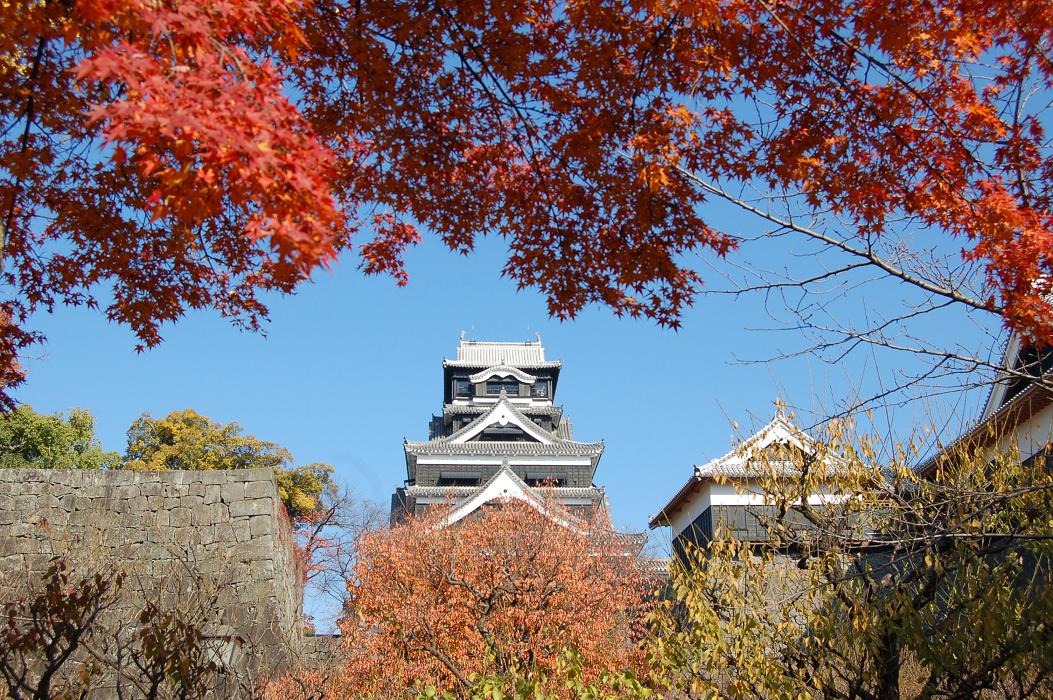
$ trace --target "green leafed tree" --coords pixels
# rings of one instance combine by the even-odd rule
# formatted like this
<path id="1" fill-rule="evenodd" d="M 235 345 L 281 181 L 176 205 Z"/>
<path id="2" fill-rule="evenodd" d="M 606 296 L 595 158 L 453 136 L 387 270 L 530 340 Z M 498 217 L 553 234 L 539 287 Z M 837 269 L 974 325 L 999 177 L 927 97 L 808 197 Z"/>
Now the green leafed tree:
<path id="1" fill-rule="evenodd" d="M 67 413 L 41 414 L 28 405 L 23 405 L 8 413 L 0 414 L 0 468 L 77 469 L 90 469 L 113 468 L 119 466 L 121 460 L 118 453 L 105 451 L 95 435 L 93 416 L 88 410 L 74 408 Z"/>
<path id="2" fill-rule="evenodd" d="M 289 450 L 277 444 L 246 434 L 238 422 L 220 423 L 189 409 L 173 412 L 163 418 L 155 419 L 145 412 L 129 427 L 125 465 L 126 469 L 148 471 L 184 469 L 195 470 L 223 470 L 269 468 L 275 469 L 278 491 L 292 519 L 299 520 L 309 516 L 318 509 L 321 496 L 331 480 L 332 466 L 324 464 L 293 466 L 293 457 Z"/>
<path id="3" fill-rule="evenodd" d="M 844 423 L 830 426 L 823 455 L 800 459 L 793 470 L 784 464 L 767 465 L 752 486 L 769 494 L 771 510 L 754 509 L 769 530 L 767 541 L 740 541 L 723 525 L 703 548 L 692 549 L 672 566 L 671 600 L 654 616 L 650 649 L 658 686 L 679 698 L 806 698 L 812 700 L 889 700 L 951 698 L 1025 699 L 1053 697 L 1053 519 L 1053 478 L 1042 461 L 1022 463 L 1015 454 L 953 454 L 933 478 L 921 478 L 915 470 L 916 452 L 910 447 L 897 449 L 889 459 L 881 459 L 880 441 L 853 438 Z M 845 498 L 819 506 L 811 499 L 824 485 Z"/>

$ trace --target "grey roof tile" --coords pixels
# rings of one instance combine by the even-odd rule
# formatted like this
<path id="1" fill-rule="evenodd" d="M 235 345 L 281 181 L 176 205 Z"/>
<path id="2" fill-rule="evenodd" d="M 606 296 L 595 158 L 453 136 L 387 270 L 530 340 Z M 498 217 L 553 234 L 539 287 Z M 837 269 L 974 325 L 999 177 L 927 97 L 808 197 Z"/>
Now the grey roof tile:
<path id="1" fill-rule="evenodd" d="M 539 337 L 536 341 L 516 342 L 496 342 L 465 340 L 463 336 L 457 349 L 456 360 L 445 359 L 443 364 L 447 367 L 463 367 L 485 369 L 503 365 L 514 367 L 521 370 L 560 367 L 561 361 L 545 361 L 544 350 Z"/>
<path id="2" fill-rule="evenodd" d="M 492 408 L 492 404 L 477 404 L 473 405 L 461 404 L 446 404 L 443 409 L 444 414 L 449 415 L 481 415 L 486 413 Z M 541 406 L 527 406 L 517 406 L 517 410 L 527 416 L 545 415 L 555 417 L 561 416 L 563 412 L 562 406 L 553 406 L 549 405 Z"/>
<path id="3" fill-rule="evenodd" d="M 535 377 L 513 366 L 505 364 L 501 364 L 483 370 L 470 376 L 469 381 L 474 384 L 479 383 L 494 376 L 506 377 L 511 376 L 518 380 L 520 383 L 533 384 L 537 381 Z"/>
<path id="4" fill-rule="evenodd" d="M 439 441 L 408 441 L 404 443 L 406 452 L 412 454 L 451 455 L 455 454 L 516 455 L 536 455 L 540 456 L 555 455 L 600 456 L 604 449 L 603 441 L 593 443 L 559 442 L 550 444 L 523 442 L 478 441 L 458 444 Z"/>
<path id="5" fill-rule="evenodd" d="M 601 455 L 604 449 L 604 442 L 586 443 L 578 442 L 562 437 L 558 431 L 550 432 L 538 426 L 519 410 L 508 398 L 506 393 L 502 392 L 497 403 L 489 407 L 486 412 L 458 430 L 449 435 L 426 441 L 405 441 L 406 454 L 532 454 L 545 455 L 560 454 L 583 455 Z M 454 442 L 473 431 L 491 415 L 503 408 L 518 418 L 526 428 L 527 432 L 539 439 L 544 438 L 553 442 L 547 444 L 540 442 L 475 441 L 460 443 Z"/>
<path id="6" fill-rule="evenodd" d="M 414 485 L 406 487 L 405 491 L 408 496 L 419 497 L 443 497 L 448 496 L 453 499 L 461 499 L 475 494 L 485 488 L 485 483 L 477 486 L 432 486 Z M 540 494 L 549 494 L 557 498 L 603 499 L 605 492 L 602 487 L 553 487 L 537 486 L 532 489 Z"/>

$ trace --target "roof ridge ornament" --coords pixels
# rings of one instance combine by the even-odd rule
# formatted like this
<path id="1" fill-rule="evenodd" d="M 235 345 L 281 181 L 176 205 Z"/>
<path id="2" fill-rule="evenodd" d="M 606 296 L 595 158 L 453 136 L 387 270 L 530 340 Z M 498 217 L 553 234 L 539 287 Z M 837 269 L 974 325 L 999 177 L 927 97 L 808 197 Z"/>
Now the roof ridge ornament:
<path id="1" fill-rule="evenodd" d="M 501 426 L 506 426 L 510 421 L 510 416 L 508 411 L 502 411 L 498 416 L 498 421 Z M 507 402 L 508 398 L 508 394 L 504 388 L 502 388 L 500 394 L 498 404 L 502 402 Z"/>
<path id="2" fill-rule="evenodd" d="M 521 383 L 529 384 L 533 384 L 537 381 L 537 377 L 515 367 L 502 362 L 502 363 L 482 370 L 469 376 L 468 379 L 472 384 L 482 382 L 494 376 L 503 377 L 513 377 Z"/>

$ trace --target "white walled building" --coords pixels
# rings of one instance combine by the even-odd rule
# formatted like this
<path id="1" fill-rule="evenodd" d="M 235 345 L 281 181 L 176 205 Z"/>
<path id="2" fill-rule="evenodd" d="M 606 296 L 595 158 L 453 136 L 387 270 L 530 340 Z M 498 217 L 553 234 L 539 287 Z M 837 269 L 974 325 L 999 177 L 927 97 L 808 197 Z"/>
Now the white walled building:
<path id="1" fill-rule="evenodd" d="M 922 476 L 933 477 L 942 460 L 959 458 L 963 453 L 979 452 L 989 458 L 999 453 L 1014 452 L 1022 462 L 1048 460 L 1053 439 L 1053 391 L 1049 387 L 1053 380 L 1053 349 L 1037 347 L 1028 343 L 1015 332 L 1010 338 L 1003 354 L 1002 363 L 977 424 L 918 468 Z"/>
<path id="2" fill-rule="evenodd" d="M 670 527 L 674 555 L 682 555 L 688 544 L 700 546 L 711 540 L 720 525 L 727 527 L 735 538 L 741 541 L 759 542 L 769 539 L 763 520 L 767 514 L 774 514 L 771 500 L 760 485 L 766 476 L 785 474 L 787 480 L 799 476 L 800 466 L 805 458 L 816 457 L 819 451 L 817 441 L 794 426 L 779 409 L 774 419 L 723 456 L 694 467 L 692 475 L 673 497 L 649 520 L 650 528 Z M 827 487 L 821 486 L 808 500 L 810 505 L 820 505 L 838 500 L 843 497 Z M 799 515 L 792 512 L 785 516 L 791 526 Z"/>

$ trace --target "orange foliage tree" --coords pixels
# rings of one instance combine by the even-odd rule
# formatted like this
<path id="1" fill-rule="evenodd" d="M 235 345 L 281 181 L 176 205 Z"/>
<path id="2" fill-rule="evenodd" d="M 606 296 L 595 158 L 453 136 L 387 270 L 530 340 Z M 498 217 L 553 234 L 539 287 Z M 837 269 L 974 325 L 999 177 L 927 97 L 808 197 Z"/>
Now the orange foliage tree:
<path id="1" fill-rule="evenodd" d="M 637 559 L 639 544 L 633 547 L 600 520 L 567 527 L 520 501 L 510 500 L 486 508 L 453 525 L 444 526 L 442 509 L 391 530 L 373 533 L 363 538 L 342 629 L 350 658 L 344 681 L 355 688 L 355 697 L 405 697 L 407 692 L 467 694 L 485 679 L 513 695 L 517 681 L 563 695 L 567 690 L 561 670 L 573 665 L 575 677 L 583 683 L 599 683 L 610 674 L 639 672 L 643 659 L 634 637 L 647 606 L 648 580 Z"/>
<path id="2" fill-rule="evenodd" d="M 261 292 L 287 292 L 342 250 L 359 228 L 371 231 L 360 247 L 365 272 L 392 274 L 404 284 L 403 253 L 427 229 L 456 251 L 469 252 L 480 235 L 495 232 L 508 240 L 507 276 L 546 295 L 551 313 L 565 319 L 592 302 L 675 326 L 701 285 L 693 253 L 725 255 L 737 247 L 736 231 L 719 230 L 702 205 L 717 197 L 854 260 L 842 270 L 864 266 L 908 283 L 937 299 L 1000 313 L 1010 327 L 1050 341 L 1050 308 L 1041 301 L 1053 283 L 1053 162 L 1048 131 L 1053 11 L 1047 1 L 683 0 L 560 2 L 553 0 L 444 0 L 426 5 L 398 0 L 16 0 L 0 5 L 0 229 L 6 299 L 0 313 L 0 386 L 18 381 L 17 352 L 37 338 L 26 324 L 28 313 L 60 303 L 106 306 L 107 317 L 131 326 L 145 347 L 160 342 L 159 326 L 192 308 L 210 307 L 252 329 L 266 314 Z M 906 225 L 920 255 L 949 241 L 980 274 L 975 289 L 938 270 L 912 269 L 903 250 L 882 253 L 879 243 L 890 229 Z M 781 216 L 731 194 L 751 186 L 801 216 Z M 817 214 L 837 218 L 831 227 L 803 226 Z"/>

